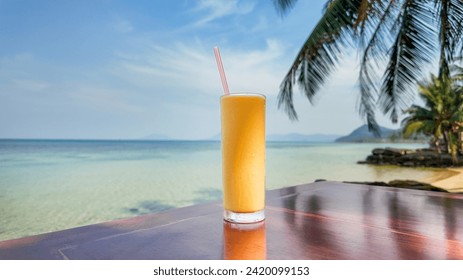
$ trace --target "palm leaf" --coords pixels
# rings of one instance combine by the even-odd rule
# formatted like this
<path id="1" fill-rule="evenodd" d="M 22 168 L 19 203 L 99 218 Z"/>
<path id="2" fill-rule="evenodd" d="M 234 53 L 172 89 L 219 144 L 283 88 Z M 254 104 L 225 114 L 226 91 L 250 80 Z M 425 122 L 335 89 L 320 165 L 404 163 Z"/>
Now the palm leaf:
<path id="1" fill-rule="evenodd" d="M 462 1 L 458 0 L 434 0 L 436 10 L 439 14 L 437 15 L 439 28 L 440 57 L 439 72 L 439 76 L 448 76 L 450 71 L 449 66 L 454 59 L 458 46 L 461 47 L 462 39 L 463 5 Z"/>
<path id="2" fill-rule="evenodd" d="M 327 6 L 324 14 L 302 47 L 291 67 L 280 86 L 280 92 L 278 96 L 278 108 L 283 107 L 290 119 L 297 120 L 297 115 L 293 103 L 293 84 L 297 83 L 308 100 L 313 104 L 313 98 L 321 86 L 337 65 L 341 55 L 341 48 L 349 44 L 348 37 L 352 27 L 356 20 L 355 16 L 359 4 L 361 0 L 332 0 Z"/>
<path id="3" fill-rule="evenodd" d="M 292 8 L 297 1 L 298 0 L 273 0 L 274 4 L 281 16 L 283 16 Z"/>
<path id="4" fill-rule="evenodd" d="M 422 130 L 424 126 L 424 122 L 420 121 L 414 121 L 416 122 L 412 122 L 406 125 L 403 130 L 403 136 L 406 138 L 408 138 L 414 134 L 418 132 L 422 131 Z"/>
<path id="5" fill-rule="evenodd" d="M 342 48 L 348 45 L 354 45 L 361 51 L 359 81 L 360 95 L 358 107 L 361 116 L 366 118 L 370 130 L 374 131 L 377 126 L 375 119 L 375 106 L 380 106 L 384 114 L 388 114 L 393 122 L 397 122 L 399 112 L 408 105 L 417 81 L 422 78 L 422 72 L 437 49 L 440 54 L 439 77 L 447 77 L 451 73 L 456 84 L 461 87 L 463 83 L 463 75 L 454 75 L 449 63 L 458 55 L 463 55 L 463 0 L 327 0 L 324 14 L 302 47 L 280 86 L 280 92 L 278 96 L 278 108 L 283 107 L 291 119 L 298 119 L 293 102 L 294 85 L 298 84 L 305 97 L 313 104 L 313 98 L 340 61 Z M 441 120 L 437 120 L 439 129 L 443 124 L 442 120 L 448 117 L 449 112 L 454 112 L 455 107 L 463 107 L 458 100 L 463 98 L 460 90 L 460 99 L 452 94 L 457 90 L 444 80 L 436 81 L 432 78 L 433 85 L 422 92 L 421 96 L 433 113 L 440 116 Z M 274 0 L 275 5 L 283 16 L 298 0 Z M 382 65 L 377 62 L 388 61 L 380 85 L 376 72 Z M 427 117 L 423 110 L 409 111 L 421 118 Z M 423 122 L 429 124 L 430 119 Z"/>
<path id="6" fill-rule="evenodd" d="M 392 121 L 397 123 L 399 110 L 406 107 L 412 94 L 410 88 L 415 82 L 421 78 L 422 74 L 423 65 L 430 62 L 429 55 L 433 50 L 433 46 L 429 39 L 433 34 L 433 30 L 428 23 L 432 21 L 432 12 L 429 8 L 426 0 L 405 0 L 397 17 L 395 25 L 397 29 L 397 34 L 393 45 L 390 51 L 389 61 L 383 79 L 379 102 L 384 114 L 389 114 Z"/>
<path id="7" fill-rule="evenodd" d="M 387 1 L 386 5 L 379 0 L 375 8 L 371 7 L 370 10 L 376 10 L 375 13 L 383 15 L 377 20 L 369 20 L 365 16 L 365 22 L 362 26 L 360 34 L 359 45 L 359 49 L 364 49 L 361 60 L 360 65 L 359 81 L 360 97 L 358 105 L 360 115 L 366 118 L 368 124 L 369 130 L 379 136 L 380 130 L 375 118 L 375 112 L 376 98 L 375 94 L 377 91 L 376 82 L 378 79 L 376 72 L 378 64 L 372 65 L 372 62 L 376 62 L 382 60 L 387 49 L 386 47 L 387 39 L 389 38 L 388 25 L 396 5 L 394 1 Z M 364 43 L 365 38 L 369 37 L 368 43 Z"/>

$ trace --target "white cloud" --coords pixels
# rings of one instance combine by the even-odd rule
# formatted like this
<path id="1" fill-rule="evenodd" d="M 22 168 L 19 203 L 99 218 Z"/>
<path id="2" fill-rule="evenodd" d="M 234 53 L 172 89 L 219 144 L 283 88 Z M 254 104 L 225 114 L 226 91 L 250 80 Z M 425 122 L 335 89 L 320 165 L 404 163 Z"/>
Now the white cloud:
<path id="1" fill-rule="evenodd" d="M 237 0 L 222 1 L 210 0 L 200 0 L 198 4 L 193 11 L 196 12 L 201 12 L 206 11 L 207 13 L 206 15 L 202 16 L 200 20 L 195 23 L 196 26 L 201 26 L 206 24 L 217 19 L 230 15 L 235 14 L 246 14 L 252 12 L 255 6 L 255 3 L 248 1 L 240 2 Z"/>
<path id="2" fill-rule="evenodd" d="M 224 64 L 229 74 L 230 79 L 229 83 L 231 91 L 254 91 L 261 92 L 267 95 L 273 95 L 277 94 L 281 80 L 286 70 L 282 61 L 285 51 L 284 47 L 279 41 L 268 39 L 265 49 L 259 50 L 244 51 L 236 52 L 232 50 L 224 50 Z"/>
<path id="3" fill-rule="evenodd" d="M 122 78 L 143 87 L 149 87 L 153 89 L 165 87 L 169 87 L 172 92 L 189 92 L 193 94 L 217 95 L 222 91 L 212 46 L 204 47 L 200 42 L 191 45 L 179 44 L 172 46 L 161 46 L 157 45 L 136 54 L 119 54 L 120 61 L 118 75 Z M 268 39 L 264 49 L 244 50 L 238 50 L 225 48 L 221 50 L 222 58 L 231 91 L 248 91 L 261 92 L 267 94 L 277 94 L 280 80 L 285 70 L 280 62 L 285 52 L 283 45 L 276 40 Z"/>

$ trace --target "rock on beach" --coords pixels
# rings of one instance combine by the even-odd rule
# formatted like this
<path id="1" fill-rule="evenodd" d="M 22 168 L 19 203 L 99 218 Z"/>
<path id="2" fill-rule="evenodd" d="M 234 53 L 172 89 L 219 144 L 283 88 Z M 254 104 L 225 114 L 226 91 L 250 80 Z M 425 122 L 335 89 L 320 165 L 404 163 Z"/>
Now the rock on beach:
<path id="1" fill-rule="evenodd" d="M 390 165 L 395 165 L 407 167 L 440 167 L 463 166 L 463 156 L 458 156 L 456 165 L 452 160 L 452 156 L 445 153 L 437 153 L 437 151 L 430 149 L 419 149 L 415 150 L 407 149 L 401 149 L 386 147 L 388 148 L 379 148 L 373 149 L 371 154 L 367 156 L 366 160 L 357 162 L 360 164 Z"/>

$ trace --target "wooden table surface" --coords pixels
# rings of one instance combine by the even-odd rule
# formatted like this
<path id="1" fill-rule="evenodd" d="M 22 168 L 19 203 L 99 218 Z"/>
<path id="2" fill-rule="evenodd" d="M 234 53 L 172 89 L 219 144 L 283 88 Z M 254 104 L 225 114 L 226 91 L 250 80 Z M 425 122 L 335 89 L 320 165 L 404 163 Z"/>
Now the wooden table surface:
<path id="1" fill-rule="evenodd" d="M 211 203 L 176 209 L 166 212 L 146 215 L 13 240 L 0 242 L 0 259 L 463 259 L 463 195 L 371 186 L 355 185 L 333 182 L 319 182 L 304 185 L 267 191 L 266 220 L 260 223 L 245 225 L 225 223 L 222 219 L 222 207 L 220 202 Z"/>

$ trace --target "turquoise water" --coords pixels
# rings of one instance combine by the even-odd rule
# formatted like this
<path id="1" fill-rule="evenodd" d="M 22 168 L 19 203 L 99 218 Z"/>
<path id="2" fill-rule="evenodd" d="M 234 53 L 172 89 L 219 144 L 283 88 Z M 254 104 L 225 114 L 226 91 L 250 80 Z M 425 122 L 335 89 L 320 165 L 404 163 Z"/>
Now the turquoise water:
<path id="1" fill-rule="evenodd" d="M 149 213 L 221 199 L 221 161 L 220 142 L 179 141 L 76 141 L 42 140 L 0 140 L 0 240 L 4 240 Z M 362 160 L 376 147 L 387 146 L 382 144 L 293 143 L 267 143 L 266 159 L 267 169 L 267 190 L 298 184 L 312 182 L 316 179 L 374 181 L 388 181 L 394 179 L 422 179 L 433 175 L 436 170 L 369 166 L 356 164 L 357 160 Z M 424 146 L 413 144 L 386 144 L 393 147 L 415 148 Z"/>

